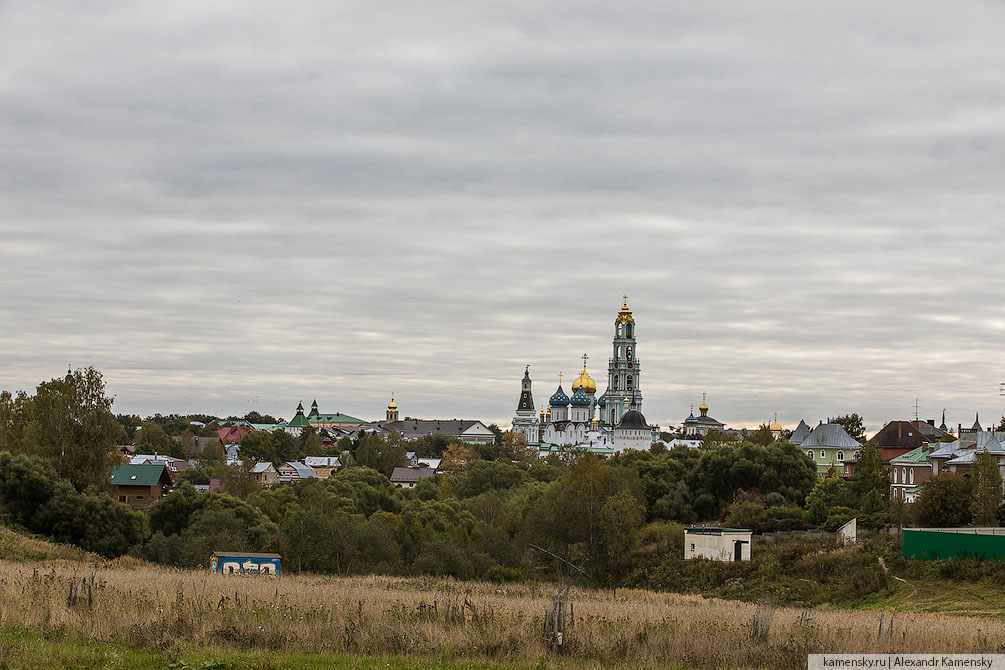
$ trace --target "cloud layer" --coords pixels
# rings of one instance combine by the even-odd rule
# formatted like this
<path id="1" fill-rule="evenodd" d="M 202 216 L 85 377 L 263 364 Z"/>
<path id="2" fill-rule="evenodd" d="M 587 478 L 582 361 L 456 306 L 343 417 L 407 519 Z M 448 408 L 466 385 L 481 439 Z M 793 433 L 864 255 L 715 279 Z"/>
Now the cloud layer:
<path id="1" fill-rule="evenodd" d="M 621 294 L 627 293 L 638 320 L 646 416 L 659 424 L 679 423 L 706 390 L 713 415 L 733 425 L 756 425 L 777 412 L 786 426 L 858 410 L 874 430 L 890 419 L 947 412 L 951 423 L 1000 418 L 1001 344 L 1005 328 L 1001 273 L 1005 147 L 1005 52 L 1000 45 L 1001 5 L 984 1 L 953 6 L 852 2 L 823 8 L 779 1 L 726 7 L 691 3 L 293 3 L 279 12 L 272 3 L 96 3 L 72 8 L 14 1 L 0 11 L 0 199 L 0 387 L 29 389 L 72 363 L 102 370 L 119 411 L 243 413 L 252 408 L 288 417 L 300 399 L 366 418 L 379 418 L 392 389 L 404 415 L 510 420 L 524 364 L 530 364 L 539 405 L 587 351 L 600 387 Z"/>

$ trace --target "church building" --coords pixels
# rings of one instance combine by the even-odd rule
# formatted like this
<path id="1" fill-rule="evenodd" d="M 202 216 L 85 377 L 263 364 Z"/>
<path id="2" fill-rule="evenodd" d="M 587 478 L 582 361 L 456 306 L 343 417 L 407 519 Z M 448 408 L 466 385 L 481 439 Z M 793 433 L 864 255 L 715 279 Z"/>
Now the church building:
<path id="1" fill-rule="evenodd" d="M 601 412 L 601 422 L 608 433 L 619 424 L 625 412 L 632 410 L 641 411 L 642 403 L 640 362 L 637 356 L 637 347 L 634 318 L 627 304 L 627 297 L 625 295 L 623 305 L 616 317 L 613 344 L 613 356 L 609 359 L 608 380 L 608 388 L 598 401 Z"/>
<path id="2" fill-rule="evenodd" d="M 521 392 L 512 428 L 513 432 L 523 434 L 527 441 L 528 445 L 537 446 L 540 442 L 540 424 L 536 413 L 531 389 L 532 381 L 529 375 L 529 364 L 525 369 L 525 373 L 521 385 Z"/>
<path id="3" fill-rule="evenodd" d="M 702 402 L 699 408 L 700 415 L 696 418 L 693 413 L 693 403 L 691 407 L 691 413 L 685 420 L 683 424 L 684 433 L 688 436 L 703 437 L 707 436 L 710 431 L 723 431 L 726 425 L 708 415 L 709 407 L 706 401 L 706 395 L 704 392 Z"/>
<path id="4" fill-rule="evenodd" d="M 542 409 L 538 417 L 534 418 L 529 369 L 525 369 L 516 415 L 513 420 L 513 430 L 528 436 L 528 443 L 546 450 L 554 446 L 602 450 L 607 453 L 626 448 L 649 448 L 659 428 L 648 425 L 641 413 L 640 365 L 636 353 L 635 321 L 625 296 L 623 306 L 616 316 L 612 358 L 608 366 L 608 390 L 598 398 L 596 384 L 587 371 L 588 354 L 583 354 L 583 369 L 571 386 L 571 398 L 564 390 L 560 373 L 558 389 L 550 396 L 547 410 Z M 532 439 L 531 435 L 536 430 L 539 437 Z"/>

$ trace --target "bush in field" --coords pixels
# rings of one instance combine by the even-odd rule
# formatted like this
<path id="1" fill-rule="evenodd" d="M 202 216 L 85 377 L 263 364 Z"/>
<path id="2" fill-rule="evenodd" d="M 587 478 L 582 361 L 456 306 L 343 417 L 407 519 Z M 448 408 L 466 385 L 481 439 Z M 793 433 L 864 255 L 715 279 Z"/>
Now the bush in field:
<path id="1" fill-rule="evenodd" d="M 838 506 L 831 509 L 826 519 L 821 528 L 826 531 L 833 532 L 858 515 L 858 511 L 847 507 Z"/>
<path id="2" fill-rule="evenodd" d="M 446 536 L 439 536 L 425 544 L 414 562 L 414 567 L 419 573 L 440 576 L 452 576 L 459 579 L 470 579 L 474 573 L 474 567 L 467 551 L 454 540 Z"/>
<path id="3" fill-rule="evenodd" d="M 104 491 L 96 487 L 91 487 L 81 494 L 68 481 L 58 479 L 52 466 L 41 457 L 0 452 L 0 511 L 13 522 L 31 531 L 46 535 L 59 542 L 71 543 L 106 557 L 114 557 L 126 553 L 133 545 L 143 542 L 149 534 L 145 516 L 125 505 L 112 500 Z"/>
<path id="4" fill-rule="evenodd" d="M 830 509 L 836 506 L 849 506 L 854 496 L 849 484 L 834 473 L 817 481 L 807 498 L 807 515 L 806 520 L 814 524 L 820 524 L 826 521 Z"/>

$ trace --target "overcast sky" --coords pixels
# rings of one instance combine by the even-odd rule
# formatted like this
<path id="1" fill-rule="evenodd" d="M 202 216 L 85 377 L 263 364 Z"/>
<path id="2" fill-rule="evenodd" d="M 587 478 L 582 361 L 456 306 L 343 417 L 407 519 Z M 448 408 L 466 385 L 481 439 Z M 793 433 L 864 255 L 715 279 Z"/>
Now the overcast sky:
<path id="1" fill-rule="evenodd" d="M 368 419 L 381 418 L 392 390 L 403 416 L 482 419 L 509 426 L 526 363 L 541 406 L 565 372 L 567 392 L 585 351 L 602 392 L 615 315 L 626 292 L 636 317 L 646 418 L 663 426 L 680 423 L 707 390 L 711 415 L 733 426 L 756 426 L 777 411 L 783 426 L 858 411 L 873 431 L 889 420 L 920 415 L 970 425 L 979 410 L 984 425 L 1002 416 L 1005 198 L 1005 5 L 999 2 L 916 3 L 477 2 L 49 2 L 0 2 L 0 388 L 29 390 L 73 365 L 100 369 L 119 412 L 243 414 L 252 409 L 290 418 L 299 400 Z"/>

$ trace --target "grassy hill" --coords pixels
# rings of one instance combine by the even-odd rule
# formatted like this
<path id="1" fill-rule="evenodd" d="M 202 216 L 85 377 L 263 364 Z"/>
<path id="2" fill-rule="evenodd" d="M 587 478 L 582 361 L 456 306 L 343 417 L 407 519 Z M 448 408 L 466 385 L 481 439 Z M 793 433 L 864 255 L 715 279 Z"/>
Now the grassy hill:
<path id="1" fill-rule="evenodd" d="M 19 561 L 47 561 L 56 560 L 90 562 L 99 562 L 104 561 L 101 557 L 72 545 L 57 544 L 46 540 L 19 533 L 5 526 L 0 525 L 0 560 Z"/>

